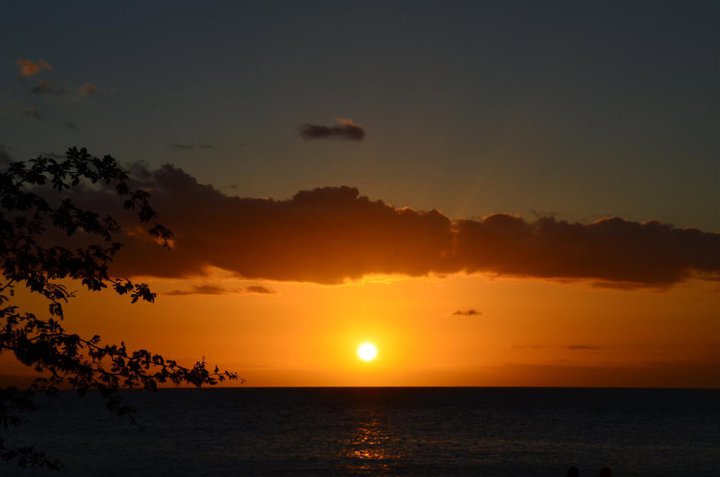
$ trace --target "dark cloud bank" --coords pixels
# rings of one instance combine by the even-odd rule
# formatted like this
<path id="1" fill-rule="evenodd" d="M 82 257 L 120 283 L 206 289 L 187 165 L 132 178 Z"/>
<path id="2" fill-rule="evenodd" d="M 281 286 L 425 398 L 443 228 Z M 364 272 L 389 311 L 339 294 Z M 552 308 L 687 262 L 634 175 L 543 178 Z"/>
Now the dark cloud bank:
<path id="1" fill-rule="evenodd" d="M 202 185 L 179 168 L 165 166 L 155 171 L 136 168 L 140 186 L 151 192 L 153 203 L 162 221 L 175 232 L 175 249 L 168 253 L 140 234 L 130 232 L 114 272 L 119 274 L 176 277 L 200 274 L 209 266 L 225 269 L 245 278 L 302 281 L 330 284 L 371 274 L 401 274 L 413 276 L 435 274 L 487 272 L 500 275 L 569 280 L 585 280 L 595 284 L 618 287 L 666 287 L 695 275 L 715 280 L 720 279 L 720 234 L 678 228 L 657 222 L 639 223 L 613 217 L 588 224 L 570 223 L 545 217 L 530 221 L 504 214 L 494 214 L 479 220 L 452 220 L 435 210 L 425 211 L 395 208 L 379 200 L 369 200 L 352 187 L 328 187 L 299 192 L 290 200 L 257 199 L 229 197 L 210 186 Z M 79 199 L 96 208 L 114 198 L 97 191 L 85 191 Z"/>

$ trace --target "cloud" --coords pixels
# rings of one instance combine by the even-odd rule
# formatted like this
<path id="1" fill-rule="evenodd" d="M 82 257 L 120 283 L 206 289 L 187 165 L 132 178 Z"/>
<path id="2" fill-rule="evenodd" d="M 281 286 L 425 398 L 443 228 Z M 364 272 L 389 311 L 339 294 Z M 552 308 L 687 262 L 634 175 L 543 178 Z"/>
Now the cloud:
<path id="1" fill-rule="evenodd" d="M 563 346 L 551 345 L 517 345 L 512 348 L 519 349 L 562 349 L 574 351 L 594 351 L 606 349 L 605 347 L 582 344 L 572 344 Z"/>
<path id="2" fill-rule="evenodd" d="M 43 117 L 39 111 L 35 108 L 28 108 L 24 110 L 24 114 L 33 118 L 41 122 L 42 122 L 44 118 Z"/>
<path id="3" fill-rule="evenodd" d="M 334 126 L 328 126 L 309 124 L 305 124 L 299 128 L 299 132 L 302 138 L 306 140 L 323 139 L 336 139 L 352 141 L 362 141 L 365 136 L 365 130 L 350 119 L 342 118 L 336 118 L 338 124 Z"/>
<path id="4" fill-rule="evenodd" d="M 66 154 L 62 153 L 63 154 L 52 151 L 47 151 L 49 152 L 42 152 L 41 154 L 42 156 L 46 156 L 57 160 L 62 160 L 66 159 Z"/>
<path id="5" fill-rule="evenodd" d="M 44 60 L 40 60 L 34 61 L 26 59 L 21 59 L 16 62 L 19 68 L 19 73 L 22 78 L 25 78 L 33 76 L 39 73 L 43 70 L 51 70 L 52 66 Z"/>
<path id="6" fill-rule="evenodd" d="M 180 277 L 201 274 L 209 267 L 224 269 L 246 279 L 290 280 L 331 284 L 359 278 L 371 274 L 400 274 L 410 276 L 457 273 L 489 273 L 494 275 L 622 284 L 627 288 L 648 287 L 663 288 L 695 276 L 720 280 L 720 234 L 678 228 L 656 222 L 641 223 L 612 218 L 587 224 L 571 223 L 547 217 L 531 221 L 503 214 L 496 214 L 475 220 L 453 220 L 435 210 L 425 211 L 394 207 L 380 200 L 371 200 L 352 187 L 326 187 L 299 192 L 289 200 L 258 199 L 229 196 L 208 185 L 203 185 L 180 169 L 167 165 L 154 171 L 136 165 L 137 185 L 150 191 L 153 203 L 163 222 L 175 232 L 175 250 L 167 253 L 139 234 L 126 237 L 127 247 L 119 254 L 115 269 L 118 274 Z M 87 190 L 78 197 L 90 207 L 108 209 L 112 197 L 96 190 Z"/>
<path id="7" fill-rule="evenodd" d="M 245 288 L 246 293 L 268 294 L 273 294 L 277 293 L 276 291 L 270 288 L 264 286 L 258 285 L 253 285 Z"/>
<path id="8" fill-rule="evenodd" d="M 86 83 L 77 88 L 75 95 L 76 98 L 80 98 L 88 96 L 95 95 L 99 94 L 100 92 L 99 88 L 95 85 L 91 83 Z"/>
<path id="9" fill-rule="evenodd" d="M 505 275 L 568 279 L 592 279 L 603 284 L 612 283 L 631 287 L 639 285 L 666 286 L 683 280 L 693 271 L 709 274 L 717 279 L 720 272 L 720 234 L 707 233 L 694 229 L 680 229 L 654 221 L 643 223 L 628 221 L 616 217 L 597 221 L 590 224 L 569 223 L 551 218 L 542 218 L 529 222 L 517 217 L 501 214 L 495 214 L 480 220 L 460 220 L 455 223 L 457 241 L 455 255 L 464 271 L 470 272 L 489 272 Z"/>
<path id="10" fill-rule="evenodd" d="M 205 144 L 183 143 L 175 142 L 170 145 L 173 149 L 185 151 L 192 151 L 198 149 L 204 149 L 206 150 L 211 149 L 215 149 L 215 145 Z"/>
<path id="11" fill-rule="evenodd" d="M 64 87 L 58 86 L 52 83 L 47 80 L 43 80 L 29 90 L 35 94 L 69 98 L 73 100 L 78 100 L 87 97 L 97 95 L 108 92 L 112 93 L 112 90 L 102 90 L 92 83 L 86 83 L 73 90 L 68 89 Z"/>
<path id="12" fill-rule="evenodd" d="M 62 96 L 66 96 L 70 94 L 68 90 L 64 88 L 56 86 L 52 84 L 47 80 L 43 80 L 30 90 L 32 93 L 44 95 Z"/>
<path id="13" fill-rule="evenodd" d="M 12 149 L 11 148 L 2 144 L 0 144 L 0 165 L 5 165 L 10 163 L 14 161 L 13 157 L 8 150 L 8 149 Z"/>
<path id="14" fill-rule="evenodd" d="M 222 287 L 209 285 L 200 285 L 188 290 L 176 290 L 165 292 L 165 295 L 175 296 L 194 295 L 226 295 L 232 292 Z"/>
<path id="15" fill-rule="evenodd" d="M 30 89 L 32 93 L 44 95 L 70 97 L 75 100 L 89 96 L 105 93 L 113 93 L 114 89 L 102 90 L 96 85 L 92 83 L 85 83 L 72 90 L 54 84 L 46 80 L 42 80 Z M 25 85 L 30 86 L 32 84 L 24 79 L 37 75 L 44 70 L 51 70 L 54 68 L 49 63 L 43 60 L 34 61 L 26 59 L 21 59 L 16 62 L 19 68 L 19 73 Z"/>
<path id="16" fill-rule="evenodd" d="M 263 294 L 275 294 L 275 291 L 266 287 L 258 285 L 249 286 L 242 288 L 227 288 L 215 285 L 199 285 L 189 289 L 178 289 L 163 293 L 166 295 L 173 296 L 202 295 L 224 295 L 248 293 Z"/>
<path id="17" fill-rule="evenodd" d="M 472 309 L 462 310 L 458 310 L 453 313 L 453 315 L 460 316 L 479 316 L 483 313 L 476 310 L 471 308 Z"/>

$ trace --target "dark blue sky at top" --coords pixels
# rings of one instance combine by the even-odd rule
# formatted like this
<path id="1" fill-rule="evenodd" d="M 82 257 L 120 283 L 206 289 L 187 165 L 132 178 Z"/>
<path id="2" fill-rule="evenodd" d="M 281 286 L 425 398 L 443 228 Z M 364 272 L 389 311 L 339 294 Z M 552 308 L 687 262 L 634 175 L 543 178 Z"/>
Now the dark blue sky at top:
<path id="1" fill-rule="evenodd" d="M 532 210 L 554 212 L 561 218 L 586 221 L 609 214 L 637 220 L 651 219 L 720 231 L 719 114 L 720 3 L 714 1 L 482 2 L 40 2 L 3 2 L 0 17 L 0 143 L 18 159 L 81 144 L 98 154 L 110 153 L 125 161 L 143 160 L 154 166 L 170 162 L 231 195 L 287 198 L 300 189 L 341 184 L 358 186 L 362 193 L 401 206 L 438 209 L 451 216 L 475 216 L 497 211 L 532 216 Z M 302 141 L 296 128 L 305 122 L 332 125 L 337 117 L 349 117 L 366 129 L 363 142 Z M 81 98 L 33 94 L 29 90 L 42 79 L 70 90 L 88 82 L 98 86 L 99 94 Z M 20 82 L 16 62 L 20 58 L 47 60 L 54 68 Z M 173 148 L 173 143 L 214 146 L 189 150 Z"/>

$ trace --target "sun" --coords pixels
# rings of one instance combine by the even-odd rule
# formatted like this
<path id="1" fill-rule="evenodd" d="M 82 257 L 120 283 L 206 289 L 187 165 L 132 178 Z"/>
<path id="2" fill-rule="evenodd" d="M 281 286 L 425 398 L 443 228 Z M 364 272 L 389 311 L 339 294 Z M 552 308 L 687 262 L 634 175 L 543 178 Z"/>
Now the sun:
<path id="1" fill-rule="evenodd" d="M 377 357 L 378 351 L 377 347 L 373 343 L 365 342 L 358 346 L 357 351 L 357 355 L 360 360 L 367 362 L 373 361 Z"/>

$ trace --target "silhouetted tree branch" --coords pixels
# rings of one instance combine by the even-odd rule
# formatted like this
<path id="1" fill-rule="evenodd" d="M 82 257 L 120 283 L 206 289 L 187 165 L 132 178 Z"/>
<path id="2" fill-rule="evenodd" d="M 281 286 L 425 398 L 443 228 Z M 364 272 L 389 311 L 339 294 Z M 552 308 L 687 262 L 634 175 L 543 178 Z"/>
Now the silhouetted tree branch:
<path id="1" fill-rule="evenodd" d="M 156 296 L 146 284 L 111 276 L 108 267 L 123 245 L 115 239 L 121 231 L 120 225 L 113 217 L 76 206 L 66 195 L 71 189 L 81 187 L 101 187 L 114 190 L 124 208 L 133 213 L 148 235 L 168 248 L 173 233 L 157 221 L 157 215 L 150 205 L 148 192 L 130 189 L 128 175 L 111 156 L 94 157 L 84 149 L 70 148 L 64 161 L 42 156 L 27 162 L 13 162 L 0 175 L 0 268 L 2 275 L 0 286 L 0 354 L 8 352 L 39 375 L 27 389 L 12 387 L 0 388 L 0 424 L 4 429 L 21 424 L 20 413 L 36 409 L 35 396 L 39 393 L 53 395 L 61 388 L 69 388 L 82 395 L 90 391 L 99 391 L 111 412 L 132 417 L 133 409 L 122 402 L 116 391 L 125 388 L 142 388 L 155 391 L 161 383 L 213 385 L 226 380 L 239 380 L 234 372 L 209 369 L 203 360 L 187 368 L 172 360 L 144 349 L 128 350 L 124 344 L 102 344 L 100 336 L 82 337 L 63 329 L 63 306 L 75 294 L 66 287 L 69 280 L 77 281 L 90 291 L 110 290 L 130 298 L 131 303 L 142 301 L 153 302 Z M 21 466 L 42 466 L 51 469 L 59 469 L 61 464 L 30 447 L 8 448 L 0 438 L 0 461 L 14 461 Z M 41 315 L 22 310 L 12 302 L 16 287 L 22 287 L 45 298 L 48 304 L 47 315 Z M 81 236 L 83 245 L 73 248 L 66 244 Z"/>

